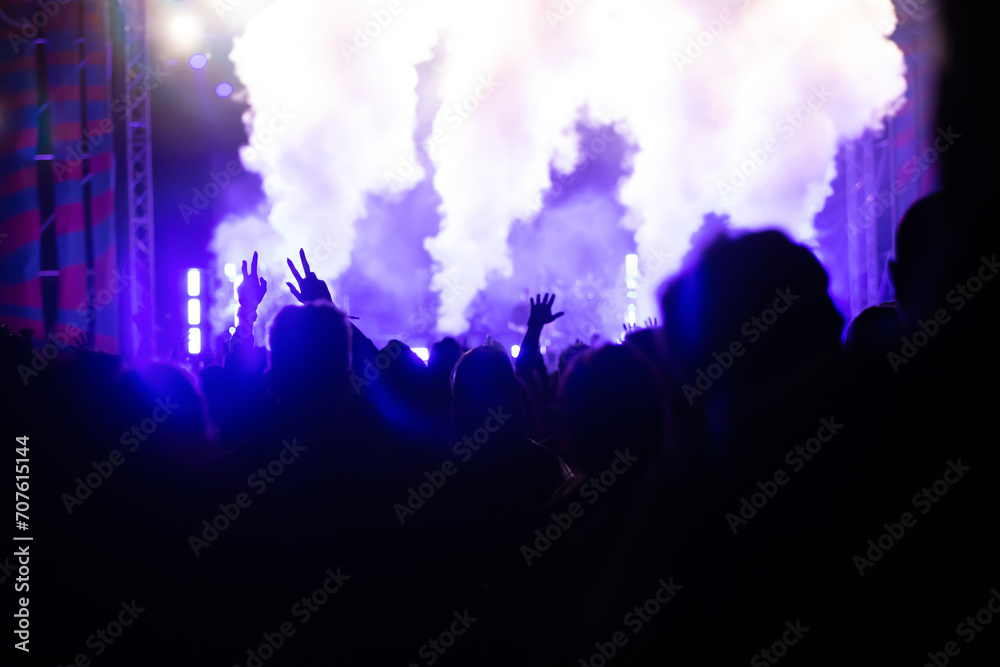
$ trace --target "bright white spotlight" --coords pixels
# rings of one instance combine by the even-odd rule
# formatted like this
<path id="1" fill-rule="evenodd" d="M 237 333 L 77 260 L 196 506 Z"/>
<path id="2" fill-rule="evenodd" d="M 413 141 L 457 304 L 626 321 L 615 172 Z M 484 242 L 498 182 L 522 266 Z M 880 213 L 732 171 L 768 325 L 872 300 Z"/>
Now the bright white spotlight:
<path id="1" fill-rule="evenodd" d="M 192 46 L 200 39 L 202 32 L 202 27 L 199 21 L 193 14 L 187 13 L 178 13 L 170 19 L 168 26 L 168 35 L 174 45 L 180 48 L 184 48 Z"/>
<path id="2" fill-rule="evenodd" d="M 636 308 L 635 304 L 628 304 L 627 316 L 628 320 L 628 324 L 632 325 L 636 324 Z"/>
<path id="3" fill-rule="evenodd" d="M 188 324 L 195 326 L 200 325 L 201 321 L 201 304 L 200 299 L 192 298 L 188 300 L 187 316 Z"/>
<path id="4" fill-rule="evenodd" d="M 511 356 L 514 358 L 517 358 L 519 354 L 520 350 L 520 345 L 516 344 L 513 344 L 510 349 Z"/>
<path id="5" fill-rule="evenodd" d="M 224 272 L 227 277 L 231 280 L 235 279 L 236 273 L 236 265 L 232 262 L 224 264 Z"/>
<path id="6" fill-rule="evenodd" d="M 200 296 L 201 286 L 201 277 L 199 269 L 192 268 L 187 271 L 187 288 L 188 296 L 192 297 L 196 297 Z"/>
<path id="7" fill-rule="evenodd" d="M 625 263 L 626 285 L 630 290 L 634 290 L 637 286 L 638 268 L 638 254 L 627 254 Z M 629 294 L 630 298 L 634 298 L 631 292 Z"/>
<path id="8" fill-rule="evenodd" d="M 638 254 L 628 254 L 626 257 L 626 275 L 629 277 L 634 277 L 638 276 Z"/>
<path id="9" fill-rule="evenodd" d="M 414 352 L 414 354 L 426 363 L 429 361 L 429 352 L 428 348 L 422 347 L 414 347 L 410 349 Z"/>
<path id="10" fill-rule="evenodd" d="M 194 355 L 200 354 L 202 350 L 202 345 L 201 330 L 196 327 L 189 328 L 188 347 L 188 353 Z"/>

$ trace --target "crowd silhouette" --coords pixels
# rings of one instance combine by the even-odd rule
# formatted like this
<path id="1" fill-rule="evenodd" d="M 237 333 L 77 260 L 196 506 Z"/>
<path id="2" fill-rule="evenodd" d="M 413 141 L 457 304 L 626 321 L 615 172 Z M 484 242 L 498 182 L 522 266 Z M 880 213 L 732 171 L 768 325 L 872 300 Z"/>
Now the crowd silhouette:
<path id="1" fill-rule="evenodd" d="M 526 332 L 516 361 L 495 340 L 467 349 L 450 337 L 435 344 L 425 365 L 402 340 L 379 348 L 336 306 L 303 252 L 287 286 L 302 304 L 281 309 L 269 329 L 270 355 L 263 352 L 255 312 L 268 288 L 252 257 L 238 291 L 240 323 L 223 362 L 192 374 L 165 362 L 135 369 L 80 342 L 71 358 L 47 369 L 16 394 L 14 409 L 26 413 L 57 405 L 59 418 L 37 421 L 33 464 L 39 519 L 50 543 L 36 555 L 38 652 L 63 665 L 80 656 L 110 664 L 571 664 L 805 664 L 922 664 L 942 654 L 958 620 L 985 607 L 997 581 L 995 441 L 985 427 L 995 394 L 981 390 L 976 376 L 995 368 L 995 346 L 989 345 L 996 259 L 961 255 L 944 192 L 915 203 L 900 225 L 892 274 L 899 300 L 866 310 L 846 329 L 828 294 L 827 273 L 810 251 L 775 231 L 720 235 L 662 291 L 662 324 L 628 328 L 623 344 L 571 345 L 549 373 L 538 349 L 543 328 L 561 315 L 549 293 L 532 298 Z M 4 330 L 4 355 L 9 385 L 34 353 L 27 339 Z M 965 654 L 993 655 L 1000 631 L 988 636 L 983 615 Z M 119 637 L 97 634 L 130 602 L 141 611 Z"/>
<path id="2" fill-rule="evenodd" d="M 451 337 L 434 343 L 426 364 L 400 339 L 379 347 L 338 307 L 302 252 L 286 286 L 301 304 L 283 308 L 264 331 L 256 310 L 270 287 L 257 272 L 257 254 L 243 263 L 237 329 L 222 361 L 194 373 L 171 362 L 132 368 L 84 341 L 26 377 L 38 355 L 29 332 L 0 331 L 5 422 L 31 438 L 32 561 L 30 596 L 33 659 L 56 665 L 591 665 L 993 665 L 1000 655 L 1000 502 L 995 414 L 998 350 L 993 320 L 1000 288 L 994 225 L 979 222 L 991 191 L 992 155 L 975 140 L 993 119 L 964 92 L 979 81 L 957 66 L 942 80 L 940 117 L 972 137 L 942 156 L 943 190 L 914 203 L 898 226 L 890 271 L 896 297 L 845 323 L 829 296 L 827 273 L 811 251 L 775 231 L 720 234 L 661 289 L 658 319 L 627 331 L 622 344 L 576 343 L 559 352 L 557 369 L 546 367 L 540 348 L 544 327 L 563 315 L 551 293 L 533 297 L 518 358 L 491 339 L 470 348 Z M 1 560 L 0 586 L 15 587 L 17 559 Z M 955 43 L 955 62 L 970 62 L 971 39 Z"/>

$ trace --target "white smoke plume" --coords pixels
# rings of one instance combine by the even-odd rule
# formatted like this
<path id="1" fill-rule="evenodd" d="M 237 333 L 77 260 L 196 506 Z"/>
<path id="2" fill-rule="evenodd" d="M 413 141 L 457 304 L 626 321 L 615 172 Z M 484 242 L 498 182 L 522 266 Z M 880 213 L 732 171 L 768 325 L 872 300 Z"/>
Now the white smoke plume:
<path id="1" fill-rule="evenodd" d="M 234 220 L 220 226 L 213 246 L 222 261 L 234 261 L 262 249 L 264 265 L 280 270 L 284 258 L 321 241 L 330 249 L 313 267 L 327 279 L 341 275 L 351 263 L 356 221 L 364 219 L 373 196 L 394 197 L 430 177 L 439 198 L 440 230 L 424 244 L 435 266 L 430 288 L 440 294 L 438 331 L 455 335 L 468 328 L 468 307 L 492 276 L 509 277 L 513 267 L 507 239 L 514 221 L 552 187 L 550 172 L 571 173 L 581 158 L 577 125 L 610 126 L 634 148 L 616 196 L 628 211 L 619 223 L 634 231 L 644 291 L 639 316 L 656 315 L 651 298 L 661 279 L 676 271 L 706 213 L 726 214 L 738 228 L 780 227 L 802 242 L 812 238 L 812 218 L 828 195 L 838 143 L 855 138 L 896 110 L 905 91 L 903 55 L 887 37 L 896 23 L 891 0 L 510 0 L 489 3 L 461 0 L 278 0 L 249 20 L 231 55 L 252 106 L 250 145 L 241 156 L 247 167 L 261 174 L 270 206 L 265 227 L 260 220 Z M 292 118 L 280 132 L 271 131 L 271 115 L 280 111 Z M 567 248 L 552 249 L 551 261 L 557 264 Z"/>

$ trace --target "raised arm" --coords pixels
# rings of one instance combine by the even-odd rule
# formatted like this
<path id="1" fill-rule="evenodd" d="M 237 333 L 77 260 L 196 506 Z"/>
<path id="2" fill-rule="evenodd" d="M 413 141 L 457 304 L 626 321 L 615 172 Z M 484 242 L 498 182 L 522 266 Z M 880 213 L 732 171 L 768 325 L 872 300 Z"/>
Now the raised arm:
<path id="1" fill-rule="evenodd" d="M 239 359 L 239 363 L 246 364 L 247 369 L 253 366 L 252 356 L 254 344 L 253 331 L 254 324 L 257 318 L 257 309 L 267 291 L 267 281 L 258 275 L 258 254 L 255 250 L 252 258 L 250 272 L 248 273 L 246 260 L 242 261 L 242 269 L 243 279 L 237 290 L 239 304 L 238 311 L 239 324 L 236 331 L 230 339 L 230 349 L 227 358 L 227 367 L 234 359 Z"/>
<path id="2" fill-rule="evenodd" d="M 530 378 L 535 368 L 540 352 L 540 339 L 542 328 L 562 316 L 564 312 L 552 313 L 552 306 L 556 295 L 547 293 L 543 296 L 539 294 L 534 298 L 529 299 L 531 304 L 528 324 L 515 365 L 518 373 L 522 378 Z"/>
<path id="3" fill-rule="evenodd" d="M 333 298 L 325 281 L 319 279 L 315 273 L 311 271 L 304 249 L 300 249 L 300 259 L 302 263 L 303 271 L 301 275 L 291 258 L 287 259 L 287 263 L 296 281 L 298 288 L 290 282 L 286 283 L 292 293 L 300 303 L 305 304 L 314 301 L 324 301 L 333 304 Z M 357 372 L 363 371 L 365 360 L 373 362 L 378 349 L 370 339 L 366 336 L 351 322 L 352 367 Z M 351 321 L 358 318 L 347 316 Z"/>

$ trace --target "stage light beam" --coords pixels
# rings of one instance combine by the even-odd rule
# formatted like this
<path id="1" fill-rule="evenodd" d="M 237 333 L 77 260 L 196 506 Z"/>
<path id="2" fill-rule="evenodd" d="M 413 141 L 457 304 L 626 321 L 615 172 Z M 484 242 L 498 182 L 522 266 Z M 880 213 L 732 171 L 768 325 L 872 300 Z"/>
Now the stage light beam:
<path id="1" fill-rule="evenodd" d="M 201 324 L 201 301 L 197 298 L 192 298 L 188 300 L 187 315 L 188 324 L 191 325 L 196 326 Z"/>
<path id="2" fill-rule="evenodd" d="M 176 14 L 169 20 L 167 32 L 168 36 L 175 47 L 180 48 L 187 48 L 195 45 L 202 36 L 202 27 L 200 21 L 192 14 L 186 12 Z"/>
<path id="3" fill-rule="evenodd" d="M 188 270 L 187 275 L 187 292 L 189 297 L 198 297 L 201 293 L 201 274 L 199 269 L 193 268 Z"/>
<path id="4" fill-rule="evenodd" d="M 192 355 L 197 355 L 201 353 L 202 349 L 202 340 L 200 328 L 194 327 L 190 327 L 188 333 L 188 353 Z"/>

